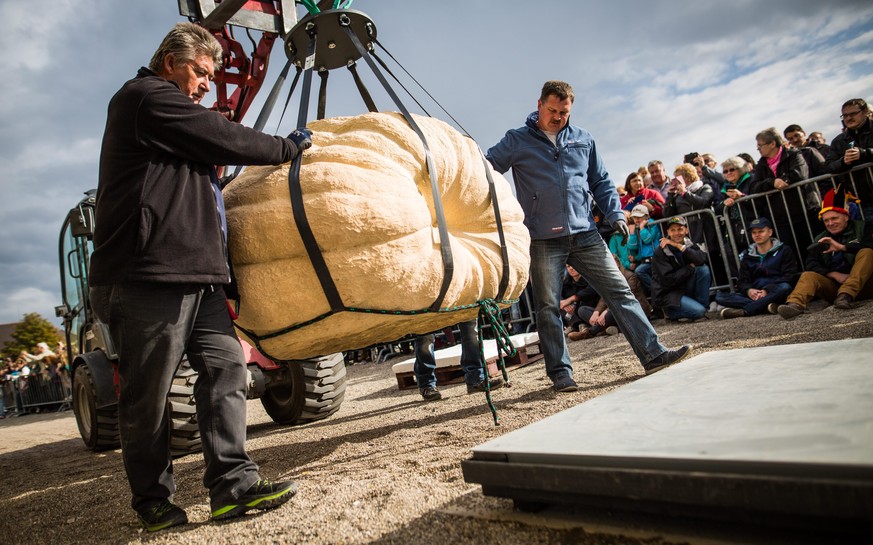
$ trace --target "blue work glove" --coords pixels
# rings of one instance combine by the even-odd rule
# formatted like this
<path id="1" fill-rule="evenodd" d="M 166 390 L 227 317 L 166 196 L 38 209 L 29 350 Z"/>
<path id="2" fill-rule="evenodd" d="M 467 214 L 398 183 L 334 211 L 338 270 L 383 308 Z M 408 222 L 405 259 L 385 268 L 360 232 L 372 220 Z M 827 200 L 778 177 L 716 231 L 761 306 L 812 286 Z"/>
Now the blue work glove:
<path id="1" fill-rule="evenodd" d="M 311 147 L 312 143 L 311 138 L 312 132 L 304 126 L 295 130 L 288 135 L 287 139 L 292 141 L 296 146 L 299 153 Z"/>
<path id="2" fill-rule="evenodd" d="M 625 246 L 629 239 L 629 229 L 627 223 L 623 220 L 619 220 L 614 223 L 613 227 L 616 232 L 621 234 L 622 238 L 621 246 Z"/>

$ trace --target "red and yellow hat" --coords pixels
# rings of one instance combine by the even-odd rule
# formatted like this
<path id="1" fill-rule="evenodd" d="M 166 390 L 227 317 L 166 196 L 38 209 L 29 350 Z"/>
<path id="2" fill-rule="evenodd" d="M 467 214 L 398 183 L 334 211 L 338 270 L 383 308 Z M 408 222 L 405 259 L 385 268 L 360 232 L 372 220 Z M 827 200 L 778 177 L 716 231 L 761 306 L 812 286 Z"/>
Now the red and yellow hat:
<path id="1" fill-rule="evenodd" d="M 850 193 L 843 190 L 841 185 L 837 185 L 836 187 L 828 191 L 822 198 L 822 207 L 818 215 L 820 221 L 823 214 L 829 211 L 834 211 L 849 216 L 848 202 L 859 202 L 857 198 Z"/>

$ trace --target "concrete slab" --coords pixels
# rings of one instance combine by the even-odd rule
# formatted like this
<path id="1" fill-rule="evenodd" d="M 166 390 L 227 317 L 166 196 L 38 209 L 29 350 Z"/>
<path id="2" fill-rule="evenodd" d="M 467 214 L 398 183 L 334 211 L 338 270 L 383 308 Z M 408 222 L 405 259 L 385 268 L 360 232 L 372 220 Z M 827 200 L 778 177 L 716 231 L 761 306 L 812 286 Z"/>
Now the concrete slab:
<path id="1" fill-rule="evenodd" d="M 463 462 L 465 481 L 482 484 L 484 494 L 513 498 L 518 503 L 573 503 L 716 518 L 738 518 L 800 526 L 836 520 L 853 525 L 873 521 L 873 338 L 706 353 L 474 448 L 472 459 Z"/>

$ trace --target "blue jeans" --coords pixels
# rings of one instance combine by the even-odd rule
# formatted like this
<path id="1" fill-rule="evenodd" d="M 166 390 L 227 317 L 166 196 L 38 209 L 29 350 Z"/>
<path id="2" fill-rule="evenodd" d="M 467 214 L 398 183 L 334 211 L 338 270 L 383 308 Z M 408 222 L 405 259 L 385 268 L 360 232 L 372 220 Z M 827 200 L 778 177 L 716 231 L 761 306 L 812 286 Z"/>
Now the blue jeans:
<path id="1" fill-rule="evenodd" d="M 237 499 L 259 478 L 258 467 L 245 452 L 246 426 L 246 367 L 241 347 L 227 310 L 225 294 L 221 286 L 160 283 L 126 283 L 91 288 L 90 300 L 99 318 L 108 324 L 119 358 L 120 397 L 118 410 L 123 461 L 133 495 L 131 506 L 138 511 L 149 508 L 171 497 L 175 490 L 169 436 L 167 398 L 176 370 L 184 355 L 198 375 L 194 388 L 197 417 L 205 463 L 204 484 L 209 491 L 213 510 Z"/>
<path id="2" fill-rule="evenodd" d="M 737 292 L 718 292 L 716 295 L 716 302 L 722 306 L 734 308 L 740 308 L 744 310 L 747 316 L 751 316 L 765 313 L 769 304 L 772 303 L 783 304 L 793 288 L 791 284 L 783 282 L 766 286 L 767 295 L 758 300 L 753 300 L 744 294 Z"/>
<path id="3" fill-rule="evenodd" d="M 666 348 L 659 342 L 658 336 L 642 310 L 599 233 L 595 230 L 557 238 L 532 240 L 530 248 L 531 266 L 531 283 L 537 327 L 547 374 L 553 381 L 572 374 L 573 370 L 563 330 L 563 325 L 559 306 L 563 272 L 567 263 L 577 270 L 603 298 L 636 355 L 642 363 L 646 363 L 666 352 Z"/>
<path id="4" fill-rule="evenodd" d="M 642 285 L 646 295 L 651 295 L 651 284 L 652 282 L 651 263 L 643 263 L 638 265 L 633 272 L 637 277 Z"/>
<path id="5" fill-rule="evenodd" d="M 461 354 L 460 365 L 465 374 L 465 382 L 469 385 L 476 385 L 482 382 L 485 376 L 482 366 L 478 341 L 477 320 L 459 323 L 462 350 Z M 413 369 L 419 388 L 432 387 L 436 386 L 436 379 L 435 372 L 436 366 L 434 350 L 434 334 L 429 334 L 416 337 L 414 342 L 415 360 Z"/>
<path id="6" fill-rule="evenodd" d="M 685 294 L 681 298 L 679 306 L 667 306 L 664 310 L 666 317 L 672 320 L 685 319 L 690 319 L 694 320 L 703 317 L 709 306 L 709 290 L 711 283 L 711 276 L 710 271 L 707 265 L 695 266 L 694 273 L 689 279 L 686 285 Z"/>

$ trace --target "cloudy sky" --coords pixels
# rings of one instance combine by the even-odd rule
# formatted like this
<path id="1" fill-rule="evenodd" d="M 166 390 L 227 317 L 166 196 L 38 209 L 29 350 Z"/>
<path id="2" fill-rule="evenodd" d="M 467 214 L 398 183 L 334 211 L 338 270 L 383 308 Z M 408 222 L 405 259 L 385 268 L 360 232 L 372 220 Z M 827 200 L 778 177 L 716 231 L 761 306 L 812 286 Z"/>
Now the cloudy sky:
<path id="1" fill-rule="evenodd" d="M 672 167 L 689 151 L 713 152 L 719 160 L 743 151 L 755 154 L 754 135 L 763 128 L 799 123 L 809 132 L 820 129 L 830 141 L 839 131 L 840 104 L 850 97 L 873 98 L 873 5 L 868 1 L 783 0 L 715 2 L 616 0 L 595 3 L 572 0 L 436 1 L 356 0 L 350 8 L 367 13 L 377 25 L 380 43 L 435 97 L 486 150 L 510 128 L 519 127 L 534 108 L 542 82 L 561 78 L 574 85 L 577 96 L 570 121 L 593 132 L 612 178 L 622 183 L 628 172 L 656 157 Z M 0 49 L 6 58 L 0 84 L 0 222 L 0 324 L 18 321 L 24 313 L 36 312 L 58 324 L 52 308 L 61 302 L 58 275 L 58 232 L 65 215 L 86 190 L 96 187 L 98 158 L 108 100 L 150 57 L 165 33 L 180 18 L 177 0 L 0 0 Z M 366 111 L 346 73 L 332 76 L 327 115 L 351 115 Z M 268 87 L 285 61 L 281 47 L 275 47 Z M 449 118 L 427 100 L 422 104 L 434 117 Z M 380 93 L 374 93 L 380 110 L 395 109 Z M 259 100 L 244 121 L 252 125 L 259 110 Z M 284 121 L 278 132 L 289 133 L 293 121 Z M 276 131 L 277 114 L 266 129 Z M 379 85 L 369 77 L 371 91 Z"/>

